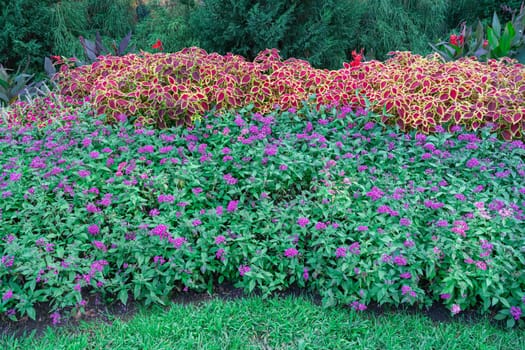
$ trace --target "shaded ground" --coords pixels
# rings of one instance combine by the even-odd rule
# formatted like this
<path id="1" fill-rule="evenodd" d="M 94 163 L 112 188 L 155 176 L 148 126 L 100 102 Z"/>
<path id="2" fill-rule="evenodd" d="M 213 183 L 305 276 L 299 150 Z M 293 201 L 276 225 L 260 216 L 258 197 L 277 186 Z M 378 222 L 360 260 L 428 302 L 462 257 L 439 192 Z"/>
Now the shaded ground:
<path id="1" fill-rule="evenodd" d="M 42 304 L 35 306 L 37 313 L 37 320 L 32 320 L 25 316 L 16 323 L 0 315 L 0 336 L 11 336 L 18 337 L 33 333 L 38 336 L 42 335 L 48 327 L 65 327 L 74 331 L 81 321 L 100 321 L 110 324 L 116 318 L 123 320 L 131 318 L 138 310 L 141 304 L 130 299 L 127 305 L 117 302 L 109 305 L 101 302 L 98 295 L 87 296 L 86 312 L 78 317 L 73 316 L 67 319 L 62 319 L 59 325 L 53 325 L 50 316 L 50 305 Z M 441 304 L 433 306 L 427 309 L 420 310 L 416 307 L 401 307 L 381 306 L 377 304 L 370 304 L 365 312 L 374 315 L 380 315 L 390 312 L 404 312 L 408 314 L 422 315 L 437 323 L 457 320 L 468 323 L 478 322 L 483 317 L 478 311 L 464 311 L 459 315 L 453 318 L 449 310 Z M 191 291 L 178 293 L 170 300 L 175 303 L 184 305 L 204 302 L 214 299 L 233 300 L 250 296 L 244 293 L 242 289 L 236 288 L 231 284 L 226 283 L 214 287 L 214 291 L 211 295 L 205 292 L 197 292 Z M 315 305 L 321 305 L 321 296 L 298 288 L 292 288 L 284 292 L 277 293 L 276 296 L 284 298 L 289 296 L 302 297 L 312 301 Z M 502 325 L 501 323 L 492 319 L 493 314 L 489 314 L 491 321 L 496 325 Z M 256 291 L 252 296 L 261 295 Z"/>

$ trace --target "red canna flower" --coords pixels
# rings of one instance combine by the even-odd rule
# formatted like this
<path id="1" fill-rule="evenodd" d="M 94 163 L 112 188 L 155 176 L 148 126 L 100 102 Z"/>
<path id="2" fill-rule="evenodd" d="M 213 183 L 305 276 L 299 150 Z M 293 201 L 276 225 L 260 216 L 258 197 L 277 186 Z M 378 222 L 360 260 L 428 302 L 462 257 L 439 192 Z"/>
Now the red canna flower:
<path id="1" fill-rule="evenodd" d="M 361 61 L 363 57 L 363 49 L 361 49 L 360 53 L 358 53 L 354 50 L 353 49 L 352 54 L 353 60 L 350 62 L 350 66 L 353 67 L 358 67 L 361 63 Z"/>
<path id="2" fill-rule="evenodd" d="M 458 40 L 456 35 L 450 35 L 449 42 L 453 45 L 457 46 L 458 44 Z"/>
<path id="3" fill-rule="evenodd" d="M 483 42 L 483 48 L 486 48 L 487 47 L 489 43 L 488 44 L 488 40 L 485 39 Z"/>
<path id="4" fill-rule="evenodd" d="M 463 46 L 464 42 L 464 36 L 462 35 L 451 35 L 449 39 L 450 44 L 457 46 Z"/>
<path id="5" fill-rule="evenodd" d="M 155 44 L 152 45 L 152 46 L 153 49 L 157 49 L 161 51 L 163 51 L 163 44 L 161 40 L 159 39 L 158 39 Z"/>

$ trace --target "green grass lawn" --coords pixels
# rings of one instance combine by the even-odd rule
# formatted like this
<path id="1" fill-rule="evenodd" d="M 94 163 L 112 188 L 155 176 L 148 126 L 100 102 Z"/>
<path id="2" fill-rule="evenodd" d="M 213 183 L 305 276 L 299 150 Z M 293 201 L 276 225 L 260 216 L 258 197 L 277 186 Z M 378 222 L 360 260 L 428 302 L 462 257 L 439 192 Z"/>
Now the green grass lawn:
<path id="1" fill-rule="evenodd" d="M 402 312 L 387 312 L 381 315 L 372 312 L 360 313 L 353 312 L 348 308 L 322 308 L 306 298 L 289 296 L 285 298 L 272 298 L 264 300 L 258 296 L 232 300 L 213 299 L 208 301 L 190 304 L 173 304 L 168 308 L 142 308 L 131 318 L 126 321 L 109 315 L 110 322 L 84 322 L 77 328 L 48 328 L 43 335 L 18 338 L 4 336 L 0 341 L 0 348 L 5 349 L 199 349 L 445 349 L 525 349 L 525 335 L 521 329 L 505 330 L 489 323 L 486 317 L 476 321 L 456 320 L 449 322 L 435 322 L 425 315 Z"/>

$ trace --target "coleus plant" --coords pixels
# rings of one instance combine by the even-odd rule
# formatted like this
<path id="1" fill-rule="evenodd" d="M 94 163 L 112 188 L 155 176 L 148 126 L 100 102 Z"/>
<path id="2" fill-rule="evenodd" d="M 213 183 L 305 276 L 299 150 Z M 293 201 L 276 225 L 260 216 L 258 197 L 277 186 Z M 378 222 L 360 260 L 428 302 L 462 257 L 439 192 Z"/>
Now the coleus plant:
<path id="1" fill-rule="evenodd" d="M 507 58 L 499 61 L 490 58 L 486 64 L 472 58 L 443 63 L 438 54 L 424 57 L 406 52 L 394 52 L 387 62 L 371 61 L 347 64 L 340 70 L 314 69 L 308 62 L 296 59 L 282 60 L 276 49 L 269 49 L 260 53 L 253 62 L 247 62 L 243 57 L 231 54 L 222 56 L 216 53 L 209 54 L 198 48 L 187 48 L 177 53 L 148 53 L 132 54 L 121 57 L 103 56 L 94 64 L 74 68 L 63 64 L 57 77 L 62 94 L 78 99 L 90 99 L 97 114 L 105 114 L 108 122 L 114 122 L 125 116 L 140 124 L 155 124 L 161 128 L 173 125 L 190 125 L 205 112 L 212 109 L 219 111 L 233 110 L 252 104 L 254 112 L 268 113 L 278 106 L 283 110 L 297 107 L 314 96 L 312 102 L 319 106 L 348 105 L 354 107 L 369 104 L 373 111 L 384 114 L 384 122 L 396 123 L 403 129 L 416 128 L 426 133 L 435 132 L 437 127 L 451 127 L 458 124 L 474 130 L 490 122 L 505 139 L 522 138 L 525 125 L 525 71 L 523 66 Z"/>

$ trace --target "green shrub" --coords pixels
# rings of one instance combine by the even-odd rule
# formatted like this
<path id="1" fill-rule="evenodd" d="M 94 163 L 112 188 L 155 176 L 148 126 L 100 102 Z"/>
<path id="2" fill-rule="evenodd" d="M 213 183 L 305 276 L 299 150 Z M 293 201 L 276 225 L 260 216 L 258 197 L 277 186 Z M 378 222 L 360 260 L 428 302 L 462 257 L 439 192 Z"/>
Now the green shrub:
<path id="1" fill-rule="evenodd" d="M 258 289 L 264 296 L 293 287 L 307 288 L 321 295 L 325 305 L 349 305 L 358 311 L 373 303 L 425 307 L 443 304 L 454 314 L 473 308 L 495 314 L 510 326 L 524 326 L 522 311 L 525 305 L 525 257 L 523 253 L 525 150 L 522 142 L 502 143 L 484 130 L 481 136 L 462 131 L 428 136 L 413 132 L 405 134 L 381 124 L 380 116 L 360 110 L 328 108 L 317 110 L 308 107 L 294 111 L 275 111 L 265 116 L 242 109 L 226 115 L 207 114 L 192 130 L 178 128 L 163 130 L 136 129 L 124 121 L 111 127 L 81 114 L 70 114 L 62 126 L 52 125 L 43 129 L 0 127 L 0 151 L 5 162 L 0 173 L 0 297 L 0 323 L 7 317 L 46 317 L 34 308 L 40 302 L 49 302 L 53 312 L 74 314 L 83 312 L 89 295 L 97 294 L 107 301 L 163 303 L 175 292 L 209 290 L 227 281 L 249 292 Z"/>
<path id="2" fill-rule="evenodd" d="M 50 55 L 53 40 L 52 35 L 52 29 L 50 25 L 53 14 L 53 6 L 56 0 L 44 0 L 40 1 L 28 0 L 0 0 L 0 61 L 5 67 L 16 70 L 18 67 L 28 65 L 27 73 L 31 73 L 42 70 L 44 61 L 44 56 Z"/>
<path id="3" fill-rule="evenodd" d="M 186 47 L 199 46 L 197 38 L 192 34 L 191 29 L 188 23 L 191 10 L 195 7 L 190 3 L 167 6 L 161 6 L 158 1 L 148 3 L 147 8 L 148 14 L 140 21 L 135 26 L 132 39 L 137 48 L 147 51 L 151 51 L 151 45 L 159 40 L 163 43 L 163 47 L 166 52 L 175 52 L 181 50 Z"/>
<path id="4" fill-rule="evenodd" d="M 359 26 L 359 19 L 364 10 L 362 2 L 355 2 L 336 0 L 322 1 L 255 1 L 245 0 L 233 2 L 222 0 L 209 0 L 192 12 L 190 22 L 191 27 L 202 47 L 208 51 L 215 51 L 223 54 L 230 52 L 243 55 L 251 60 L 261 51 L 268 48 L 277 48 L 284 57 L 294 57 L 309 60 L 313 65 L 333 68 L 338 67 L 346 60 L 351 49 L 355 48 Z"/>
<path id="5" fill-rule="evenodd" d="M 452 28 L 464 21 L 471 23 L 480 20 L 485 20 L 489 22 L 494 12 L 495 12 L 501 17 L 502 21 L 509 21 L 512 16 L 512 10 L 518 9 L 523 1 L 524 0 L 457 0 L 455 1 L 450 1 L 451 5 L 448 14 L 448 26 Z"/>

